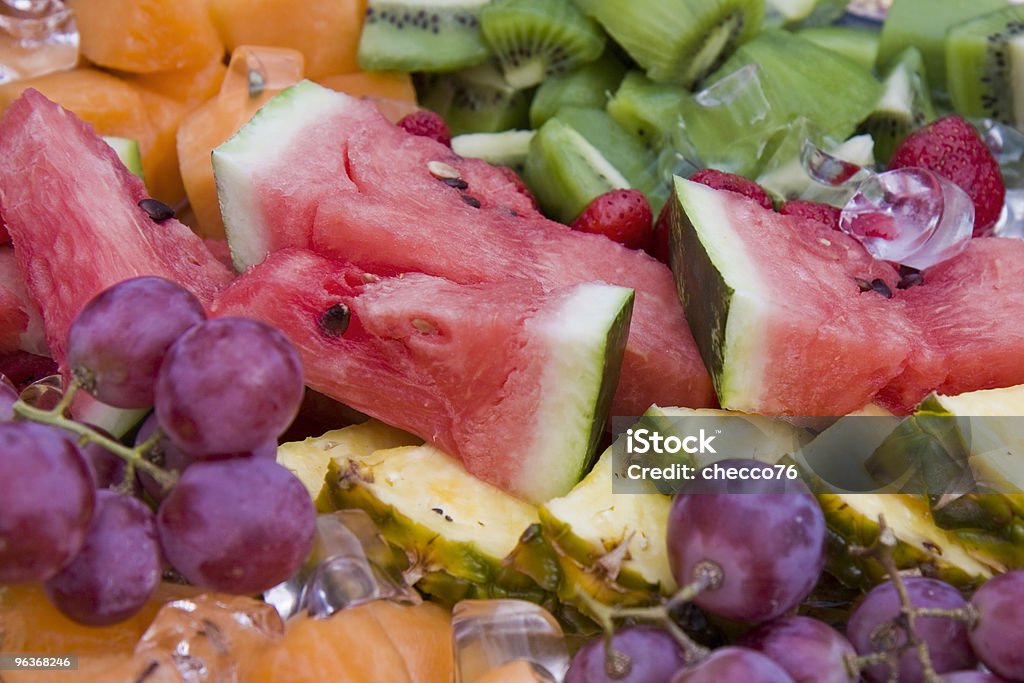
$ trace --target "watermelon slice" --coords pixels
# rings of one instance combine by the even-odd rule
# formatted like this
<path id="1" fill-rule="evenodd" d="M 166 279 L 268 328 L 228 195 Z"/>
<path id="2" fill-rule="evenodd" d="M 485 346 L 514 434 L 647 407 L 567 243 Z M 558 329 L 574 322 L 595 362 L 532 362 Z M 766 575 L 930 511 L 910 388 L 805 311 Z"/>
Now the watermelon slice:
<path id="1" fill-rule="evenodd" d="M 47 355 L 47 351 L 41 314 L 29 296 L 17 265 L 14 252 L 10 245 L 0 245 L 0 355 L 22 350 L 37 355 Z"/>
<path id="2" fill-rule="evenodd" d="M 142 181 L 125 168 L 112 148 L 87 124 L 30 88 L 8 108 L 0 124 L 0 204 L 30 296 L 41 307 L 48 345 L 55 359 L 62 361 L 68 326 L 81 307 L 98 292 L 119 281 L 141 275 L 158 275 L 182 284 L 209 305 L 215 292 L 232 279 L 232 273 L 214 258 L 190 229 L 173 218 L 156 223 L 137 203 L 148 196 Z"/>
<path id="3" fill-rule="evenodd" d="M 221 294 L 212 311 L 217 315 L 243 315 L 264 320 L 285 332 L 301 351 L 308 386 L 423 438 L 462 460 L 473 475 L 527 500 L 542 501 L 565 493 L 582 477 L 596 449 L 619 372 L 633 297 L 632 290 L 594 282 L 547 290 L 525 279 L 467 285 L 417 272 L 388 277 L 296 248 L 278 251 L 240 277 Z"/>
<path id="4" fill-rule="evenodd" d="M 874 400 L 897 412 L 907 413 L 932 390 L 950 394 L 1024 383 L 1024 330 L 1018 321 L 1024 316 L 1024 293 L 1018 285 L 1024 276 L 1024 241 L 1001 238 L 973 239 L 962 254 L 923 273 L 924 284 L 900 290 L 892 266 L 872 259 L 853 238 L 815 222 L 766 210 L 740 195 L 677 179 L 672 232 L 672 260 L 686 315 L 715 382 L 723 408 L 770 415 L 844 415 Z M 862 288 L 877 279 L 886 287 Z"/>
<path id="5" fill-rule="evenodd" d="M 679 306 L 669 270 L 641 252 L 630 250 L 603 237 L 576 232 L 542 217 L 504 172 L 478 160 L 463 159 L 432 139 L 410 135 L 385 120 L 373 106 L 305 81 L 278 95 L 238 134 L 214 151 L 214 167 L 228 236 L 238 269 L 249 268 L 277 249 L 288 246 L 310 247 L 328 257 L 340 257 L 367 269 L 386 273 L 419 272 L 464 284 L 527 280 L 551 291 L 591 281 L 603 281 L 635 290 L 636 296 L 620 384 L 611 410 L 618 415 L 641 415 L 651 404 L 705 406 L 715 403 L 711 384 Z"/>

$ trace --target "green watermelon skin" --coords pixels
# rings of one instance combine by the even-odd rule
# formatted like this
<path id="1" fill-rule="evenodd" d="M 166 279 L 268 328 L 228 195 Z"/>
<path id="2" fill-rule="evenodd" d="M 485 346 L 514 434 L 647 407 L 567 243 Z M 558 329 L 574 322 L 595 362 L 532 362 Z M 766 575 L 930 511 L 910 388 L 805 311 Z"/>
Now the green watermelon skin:
<path id="1" fill-rule="evenodd" d="M 182 284 L 209 306 L 215 293 L 232 279 L 233 274 L 216 260 L 191 230 L 173 218 L 156 223 L 137 203 L 148 196 L 142 181 L 124 167 L 114 150 L 87 124 L 31 88 L 7 108 L 0 125 L 0 206 L 29 294 L 41 310 L 48 347 L 57 361 L 63 360 L 67 329 L 76 314 L 88 300 L 115 282 L 142 275 L 158 275 Z"/>
<path id="2" fill-rule="evenodd" d="M 278 251 L 240 277 L 218 297 L 212 314 L 253 317 L 279 327 L 300 349 L 307 385 L 356 409 L 423 438 L 463 461 L 467 469 L 479 478 L 523 498 L 537 503 L 565 493 L 583 476 L 598 444 L 621 365 L 632 303 L 631 290 L 594 283 L 553 290 L 522 280 L 467 285 L 420 273 L 380 274 L 292 247 Z M 323 325 L 323 314 L 342 303 L 350 316 L 344 330 Z"/>
<path id="3" fill-rule="evenodd" d="M 228 236 L 238 269 L 250 268 L 278 248 L 301 247 L 381 272 L 421 272 L 464 284 L 518 280 L 534 281 L 547 291 L 594 280 L 634 289 L 636 296 L 620 381 L 612 408 L 614 415 L 640 415 L 652 404 L 702 407 L 716 404 L 712 385 L 682 314 L 669 270 L 646 254 L 626 248 L 603 237 L 576 232 L 543 217 L 504 172 L 481 161 L 458 157 L 447 147 L 425 137 L 412 136 L 385 120 L 372 105 L 306 82 L 289 89 L 270 102 L 241 132 L 214 152 L 214 167 Z M 455 168 L 466 188 L 450 187 L 430 172 L 430 161 Z"/>

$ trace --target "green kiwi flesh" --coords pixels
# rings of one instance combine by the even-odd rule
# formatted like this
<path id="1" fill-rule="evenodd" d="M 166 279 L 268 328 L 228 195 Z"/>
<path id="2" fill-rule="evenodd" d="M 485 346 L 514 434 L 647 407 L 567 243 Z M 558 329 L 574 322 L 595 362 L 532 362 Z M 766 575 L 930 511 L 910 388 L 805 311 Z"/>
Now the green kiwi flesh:
<path id="1" fill-rule="evenodd" d="M 947 84 L 951 100 L 957 112 L 965 116 L 988 117 L 1009 125 L 1024 126 L 1024 6 L 1010 6 L 1001 10 L 977 17 L 951 28 L 947 37 Z"/>
<path id="2" fill-rule="evenodd" d="M 867 70 L 872 70 L 876 63 L 879 40 L 879 33 L 875 30 L 850 26 L 837 26 L 816 26 L 802 29 L 796 32 L 800 36 L 822 47 L 829 49 L 842 55 L 859 64 Z"/>
<path id="3" fill-rule="evenodd" d="M 496 65 L 490 61 L 483 64 L 457 72 L 442 74 L 419 74 L 415 80 L 419 105 L 436 112 L 444 118 L 453 135 L 476 132 L 495 132 L 510 129 L 527 128 L 531 91 L 515 89 L 506 83 Z"/>
<path id="4" fill-rule="evenodd" d="M 597 20 L 614 40 L 643 68 L 651 79 L 660 82 L 673 82 L 691 88 L 722 63 L 736 47 L 756 35 L 760 29 L 765 7 L 765 0 L 577 0 L 578 6 Z"/>
<path id="5" fill-rule="evenodd" d="M 860 124 L 859 131 L 871 134 L 875 142 L 874 152 L 877 162 L 886 165 L 895 149 L 906 135 L 937 118 L 931 99 L 921 53 L 915 47 L 907 47 L 890 67 L 883 81 L 883 93 L 871 114 Z"/>
<path id="6" fill-rule="evenodd" d="M 914 46 L 921 52 L 931 88 L 945 90 L 947 86 L 947 76 L 945 42 L 947 31 L 953 26 L 972 18 L 1007 6 L 1007 0 L 906 0 L 895 0 L 888 12 L 881 32 L 876 67 L 884 71 L 907 46 Z"/>
<path id="7" fill-rule="evenodd" d="M 606 51 L 599 59 L 569 71 L 546 78 L 535 91 L 530 107 L 530 123 L 533 128 L 538 128 L 549 119 L 557 114 L 559 109 L 566 106 L 580 106 L 600 109 L 605 108 L 612 93 L 616 91 L 626 71 L 626 67 L 622 63 L 611 51 Z"/>
<path id="8" fill-rule="evenodd" d="M 690 94 L 678 85 L 653 82 L 640 71 L 630 71 L 624 78 L 615 94 L 608 103 L 606 108 L 610 116 L 620 124 L 643 141 L 650 149 L 659 149 L 669 137 L 674 128 L 679 127 L 682 105 Z"/>
<path id="9" fill-rule="evenodd" d="M 481 63 L 489 56 L 490 51 L 480 30 L 479 13 L 489 0 L 368 0 L 364 22 L 357 53 L 357 58 L 361 68 L 368 71 L 385 70 L 408 71 L 453 71 Z"/>
<path id="10" fill-rule="evenodd" d="M 845 0 L 766 0 L 766 8 L 764 22 L 765 27 L 782 27 L 793 28 L 803 26 L 816 26 L 829 24 L 842 15 L 846 5 Z"/>
<path id="11" fill-rule="evenodd" d="M 541 83 L 546 76 L 563 72 L 596 59 L 603 53 L 606 37 L 595 21 L 585 16 L 570 3 L 563 0 L 494 0 L 480 12 L 481 31 L 501 64 L 506 82 L 517 88 L 527 88 Z"/>

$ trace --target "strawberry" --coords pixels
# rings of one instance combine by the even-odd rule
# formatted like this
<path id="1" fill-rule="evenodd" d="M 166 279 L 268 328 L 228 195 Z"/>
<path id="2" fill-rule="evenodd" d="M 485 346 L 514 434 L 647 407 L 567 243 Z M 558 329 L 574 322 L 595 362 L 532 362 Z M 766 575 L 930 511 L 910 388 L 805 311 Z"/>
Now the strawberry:
<path id="1" fill-rule="evenodd" d="M 783 203 L 778 212 L 784 215 L 795 215 L 818 221 L 832 229 L 838 229 L 841 210 L 836 207 L 822 203 L 807 201 L 796 200 Z"/>
<path id="2" fill-rule="evenodd" d="M 443 118 L 435 112 L 424 110 L 420 110 L 409 114 L 399 120 L 397 125 L 413 135 L 431 138 L 447 146 L 451 147 L 451 133 Z"/>
<path id="3" fill-rule="evenodd" d="M 595 198 L 590 203 L 571 225 L 573 229 L 584 232 L 601 234 L 630 248 L 637 249 L 644 249 L 650 244 L 652 232 L 652 210 L 644 194 L 637 189 L 610 191 Z"/>
<path id="4" fill-rule="evenodd" d="M 715 169 L 707 168 L 699 171 L 688 178 L 692 181 L 704 184 L 715 189 L 731 191 L 745 196 L 755 201 L 767 210 L 773 209 L 773 204 L 771 198 L 763 188 L 755 182 L 739 175 L 723 172 Z"/>
<path id="5" fill-rule="evenodd" d="M 1003 208 L 1005 197 L 1005 187 L 998 163 L 974 127 L 962 117 L 950 115 L 929 124 L 907 136 L 896 149 L 887 168 L 922 167 L 932 171 L 956 184 L 969 195 L 975 206 L 974 236 L 982 234 L 994 226 Z"/>
<path id="6" fill-rule="evenodd" d="M 669 264 L 671 221 L 671 208 L 673 204 L 673 198 L 671 198 L 663 206 L 654 224 L 652 240 L 648 253 L 658 260 L 667 265 Z"/>

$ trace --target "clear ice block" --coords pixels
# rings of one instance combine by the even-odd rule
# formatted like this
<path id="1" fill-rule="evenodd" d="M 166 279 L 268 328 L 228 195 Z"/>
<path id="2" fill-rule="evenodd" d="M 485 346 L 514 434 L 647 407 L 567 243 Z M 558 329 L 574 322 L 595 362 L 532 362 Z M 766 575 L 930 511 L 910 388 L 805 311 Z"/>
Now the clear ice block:
<path id="1" fill-rule="evenodd" d="M 79 35 L 73 14 L 60 0 L 0 0 L 0 84 L 76 67 L 79 55 Z"/>
<path id="2" fill-rule="evenodd" d="M 457 603 L 453 610 L 453 631 L 456 683 L 472 683 L 489 672 L 511 662 L 522 660 L 529 661 L 541 680 L 562 681 L 569 666 L 569 656 L 562 629 L 556 619 L 544 608 L 531 602 L 507 599 L 493 600 L 467 600 Z"/>
<path id="3" fill-rule="evenodd" d="M 181 680 L 185 683 L 237 683 L 244 679 L 245 653 L 257 652 L 282 639 L 284 634 L 284 623 L 273 607 L 248 597 L 215 595 L 200 595 L 193 598 L 173 601 L 163 606 L 136 646 L 135 657 L 140 660 L 148 659 L 157 670 L 148 672 L 146 680 Z"/>
<path id="4" fill-rule="evenodd" d="M 972 234 L 974 219 L 974 206 L 968 195 L 955 184 L 928 170 L 913 167 L 889 171 L 872 176 L 861 184 L 843 209 L 840 218 L 840 229 L 860 241 L 873 257 L 920 269 L 924 269 L 953 257 L 963 250 Z"/>
<path id="5" fill-rule="evenodd" d="M 343 510 L 318 516 L 315 540 L 309 559 L 295 576 L 264 593 L 265 601 L 274 606 L 284 619 L 304 611 L 316 618 L 326 617 L 342 609 L 378 599 L 384 599 L 417 604 L 421 599 L 418 593 L 405 582 L 392 550 L 368 515 L 363 510 Z"/>
<path id="6" fill-rule="evenodd" d="M 62 375 L 56 374 L 40 379 L 27 386 L 21 391 L 20 399 L 25 403 L 41 410 L 51 410 L 58 405 L 64 394 L 64 385 Z"/>

